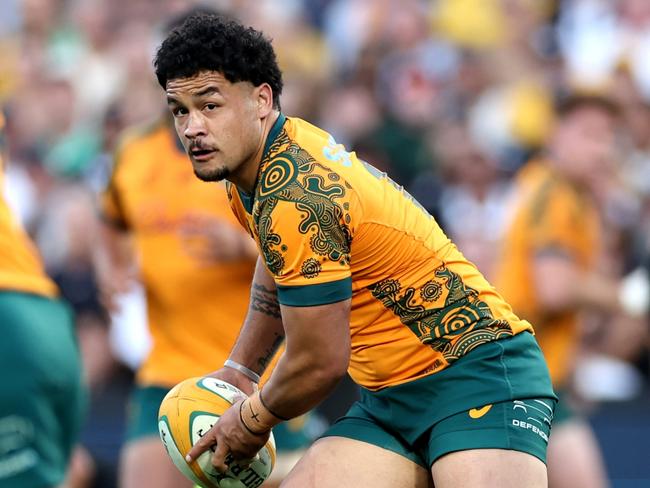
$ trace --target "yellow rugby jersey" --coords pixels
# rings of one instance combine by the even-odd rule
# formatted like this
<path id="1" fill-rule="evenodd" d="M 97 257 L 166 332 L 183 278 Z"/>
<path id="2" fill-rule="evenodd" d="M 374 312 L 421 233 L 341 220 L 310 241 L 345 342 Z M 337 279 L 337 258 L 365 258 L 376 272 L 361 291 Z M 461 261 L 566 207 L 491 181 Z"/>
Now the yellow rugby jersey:
<path id="1" fill-rule="evenodd" d="M 268 269 L 276 281 L 280 303 L 292 306 L 315 306 L 352 298 L 350 325 L 352 351 L 349 372 L 358 384 L 373 390 L 410 381 L 442 370 L 476 347 L 532 328 L 528 323 L 517 318 L 505 302 L 444 234 L 434 219 L 400 187 L 385 175 L 347 151 L 328 134 L 302 120 L 280 116 L 268 136 L 254 194 L 248 195 L 232 184 L 227 185 L 233 210 L 242 224 L 256 240 Z"/>
<path id="2" fill-rule="evenodd" d="M 598 212 L 591 200 L 541 161 L 532 161 L 520 170 L 515 182 L 516 196 L 513 202 L 512 221 L 504 236 L 500 261 L 497 267 L 496 286 L 512 306 L 516 313 L 535 324 L 536 336 L 548 363 L 554 385 L 561 385 L 567 378 L 578 340 L 577 309 L 552 316 L 544 313 L 537 300 L 532 277 L 534 257 L 542 253 L 560 253 L 572 259 L 584 271 L 592 266 L 599 244 L 600 229 Z"/>
<path id="3" fill-rule="evenodd" d="M 186 154 L 177 144 L 173 127 L 164 121 L 146 131 L 127 136 L 117 153 L 112 178 L 102 198 L 102 210 L 104 219 L 132 232 L 139 261 L 141 279 L 146 293 L 149 327 L 153 341 L 152 350 L 138 373 L 139 384 L 173 385 L 183 379 L 213 371 L 222 365 L 231 350 L 247 311 L 254 265 L 253 261 L 208 264 L 198 261 L 186 252 L 179 232 L 184 221 L 197 214 L 206 214 L 226 221 L 240 231 L 238 223 L 229 210 L 223 184 L 201 182 L 194 175 Z"/>
<path id="4" fill-rule="evenodd" d="M 46 275 L 42 264 L 34 246 L 24 231 L 15 220 L 3 194 L 4 178 L 2 152 L 0 150 L 0 290 L 10 290 L 36 294 L 51 297 L 55 297 L 58 293 L 56 286 Z M 4 120 L 0 113 L 0 134 L 4 125 Z"/>

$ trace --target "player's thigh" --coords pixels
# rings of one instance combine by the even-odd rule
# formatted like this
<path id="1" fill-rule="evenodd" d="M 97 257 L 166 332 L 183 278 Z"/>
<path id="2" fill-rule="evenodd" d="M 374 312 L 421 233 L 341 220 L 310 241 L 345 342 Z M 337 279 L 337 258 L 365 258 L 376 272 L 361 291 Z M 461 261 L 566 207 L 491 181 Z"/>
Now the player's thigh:
<path id="1" fill-rule="evenodd" d="M 282 483 L 281 488 L 359 488 L 363 487 L 382 488 L 428 488 L 430 477 L 428 471 L 421 466 L 401 455 L 369 443 L 343 437 L 325 437 L 315 442 Z"/>
<path id="2" fill-rule="evenodd" d="M 588 424 L 576 417 L 554 425 L 549 441 L 547 457 L 549 482 L 549 488 L 602 488 L 607 486 L 606 475 L 599 447 L 591 429 Z"/>
<path id="3" fill-rule="evenodd" d="M 544 488 L 548 486 L 546 467 L 541 460 L 527 453 L 512 450 L 500 449 L 474 449 L 470 450 L 452 452 L 438 459 L 433 465 L 431 470 L 435 488 Z"/>
<path id="4" fill-rule="evenodd" d="M 451 488 L 463 486 L 474 488 L 494 486 L 505 487 L 534 487 L 547 485 L 546 460 L 547 445 L 553 416 L 555 399 L 551 398 L 533 398 L 529 399 L 500 402 L 470 409 L 451 416 L 437 423 L 431 431 L 427 448 L 427 459 L 432 465 L 432 476 L 437 488 Z"/>
<path id="5" fill-rule="evenodd" d="M 276 451 L 276 461 L 270 476 L 264 484 L 264 488 L 273 488 L 278 487 L 305 454 L 308 448 L 304 449 L 301 449 L 289 451 Z"/>
<path id="6" fill-rule="evenodd" d="M 177 469 L 167 454 L 163 445 L 158 436 L 147 436 L 128 442 L 122 450 L 120 462 L 119 488 L 140 488 L 144 487 L 169 488 L 190 488 L 194 485 Z"/>
<path id="7" fill-rule="evenodd" d="M 270 477 L 264 485 L 264 488 L 278 486 L 305 453 L 314 440 L 313 432 L 319 428 L 318 424 L 319 420 L 318 415 L 314 412 L 310 412 L 275 426 L 273 431 L 276 447 L 276 462 Z"/>

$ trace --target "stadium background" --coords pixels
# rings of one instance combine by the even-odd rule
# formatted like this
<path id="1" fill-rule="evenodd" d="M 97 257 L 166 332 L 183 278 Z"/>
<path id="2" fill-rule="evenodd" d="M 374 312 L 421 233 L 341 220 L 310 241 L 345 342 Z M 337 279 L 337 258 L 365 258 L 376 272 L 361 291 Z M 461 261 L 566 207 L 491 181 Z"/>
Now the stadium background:
<path id="1" fill-rule="evenodd" d="M 650 3 L 646 0 L 236 0 L 208 2 L 271 35 L 285 76 L 283 112 L 315 122 L 401 183 L 430 210 L 467 256 L 490 277 L 513 173 L 542 144 L 553 119 L 552 102 L 559 95 L 574 92 L 598 93 L 615 99 L 622 109 L 618 158 L 620 181 L 613 184 L 605 211 L 609 267 L 619 275 L 648 260 L 650 245 Z M 106 181 L 116 137 L 124 127 L 154 119 L 164 110 L 163 96 L 153 77 L 151 58 L 167 19 L 195 2 L 179 0 L 4 0 L 0 1 L 0 104 L 8 119 L 6 135 L 10 161 L 5 192 L 39 247 L 49 270 L 77 311 L 77 327 L 93 398 L 82 440 L 98 469 L 93 487 L 113 487 L 117 454 L 122 439 L 126 393 L 132 380 L 131 369 L 143 344 L 141 336 L 113 332 L 97 297 L 92 258 L 96 224 L 95 197 Z M 650 389 L 647 330 L 632 330 L 603 354 L 602 329 L 624 326 L 596 316 L 587 318 L 588 333 L 573 383 L 575 399 L 589 417 L 601 443 L 613 487 L 650 486 Z M 330 419 L 344 411 L 355 392 L 348 384 L 322 406 L 322 412 Z"/>

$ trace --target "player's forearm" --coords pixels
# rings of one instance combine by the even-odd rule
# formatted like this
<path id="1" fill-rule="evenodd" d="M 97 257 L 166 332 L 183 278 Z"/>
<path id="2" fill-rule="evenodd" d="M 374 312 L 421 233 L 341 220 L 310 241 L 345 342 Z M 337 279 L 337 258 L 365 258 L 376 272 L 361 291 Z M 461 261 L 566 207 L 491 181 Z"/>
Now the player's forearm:
<path id="1" fill-rule="evenodd" d="M 251 293 L 248 313 L 235 345 L 230 355 L 230 359 L 250 369 L 258 374 L 262 375 L 271 361 L 284 340 L 284 332 L 276 288 L 272 279 L 265 270 L 260 260 L 258 260 L 251 288 Z"/>
<path id="2" fill-rule="evenodd" d="M 583 308 L 613 311 L 618 309 L 617 287 L 616 283 L 597 273 L 581 270 L 575 262 L 566 256 L 544 256 L 536 260 L 533 275 L 538 303 L 547 314 L 558 314 Z"/>
<path id="3" fill-rule="evenodd" d="M 587 275 L 583 276 L 576 275 L 573 279 L 564 281 L 560 280 L 554 283 L 550 282 L 538 287 L 538 300 L 541 307 L 549 314 L 573 311 L 583 308 L 590 309 L 597 309 L 607 311 L 613 311 L 617 309 L 616 292 L 615 287 L 606 282 Z"/>
<path id="4" fill-rule="evenodd" d="M 269 410 L 278 417 L 284 419 L 290 419 L 305 413 L 320 403 L 330 394 L 347 370 L 349 356 L 342 354 L 330 359 L 315 356 L 314 351 L 303 350 L 295 353 L 288 348 L 283 355 L 275 368 L 270 380 L 262 389 L 263 401 Z M 345 348 L 346 353 L 350 348 Z"/>
<path id="5" fill-rule="evenodd" d="M 618 298 L 618 283 L 597 274 L 583 274 L 577 284 L 573 289 L 573 296 L 578 305 L 585 308 L 594 308 L 609 312 L 615 312 L 620 311 L 620 304 Z"/>
<path id="6" fill-rule="evenodd" d="M 104 304 L 110 309 L 114 306 L 113 301 L 113 295 L 127 290 L 136 274 L 136 268 L 131 233 L 125 230 L 118 229 L 108 224 L 102 223 L 94 243 L 93 262 L 97 276 L 98 283 Z"/>
<path id="7" fill-rule="evenodd" d="M 350 301 L 348 300 L 337 304 L 317 307 L 308 307 L 302 311 L 283 306 L 283 316 L 287 333 L 287 342 L 286 349 L 267 384 L 244 401 L 240 407 L 240 418 L 248 430 L 255 434 L 262 434 L 284 420 L 293 418 L 306 412 L 322 401 L 334 388 L 347 369 L 350 353 L 349 319 Z"/>
<path id="8" fill-rule="evenodd" d="M 291 418 L 306 412 L 322 401 L 332 390 L 347 370 L 350 356 L 350 340 L 349 325 L 350 299 L 336 304 L 310 307 L 281 307 L 287 336 L 286 348 L 267 384 L 262 389 L 262 398 L 269 410 L 280 418 Z"/>
<path id="9" fill-rule="evenodd" d="M 273 296 L 265 290 L 256 289 L 254 283 L 251 293 L 251 302 L 248 314 L 235 345 L 229 357 L 232 360 L 252 370 L 260 376 L 264 373 L 267 367 L 284 341 L 284 333 L 281 318 L 273 312 L 273 306 L 269 304 L 269 297 Z"/>
<path id="10" fill-rule="evenodd" d="M 609 313 L 621 313 L 634 317 L 647 313 L 648 301 L 647 297 L 639 296 L 639 290 L 644 287 L 633 281 L 626 281 L 620 282 L 596 273 L 576 273 L 575 277 L 568 279 L 559 279 L 554 282 L 549 282 L 543 287 L 538 287 L 538 299 L 541 306 L 547 313 L 562 313 L 568 311 L 574 311 L 579 309 L 596 310 Z"/>
<path id="11" fill-rule="evenodd" d="M 99 228 L 98 236 L 94 243 L 95 252 L 93 256 L 96 265 L 102 269 L 106 268 L 111 269 L 126 269 L 133 266 L 134 256 L 130 233 L 124 230 L 118 229 L 106 223 L 100 223 Z"/>

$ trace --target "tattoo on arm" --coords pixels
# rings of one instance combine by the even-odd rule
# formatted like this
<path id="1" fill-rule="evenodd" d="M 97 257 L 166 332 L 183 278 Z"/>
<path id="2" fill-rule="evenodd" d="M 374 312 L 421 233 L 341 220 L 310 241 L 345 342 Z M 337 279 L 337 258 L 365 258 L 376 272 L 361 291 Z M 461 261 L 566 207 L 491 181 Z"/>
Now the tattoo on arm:
<path id="1" fill-rule="evenodd" d="M 258 359 L 258 364 L 264 371 L 268 365 L 275 355 L 275 354 L 284 341 L 284 335 L 276 333 L 274 341 L 270 348 L 266 350 L 264 355 Z"/>
<path id="2" fill-rule="evenodd" d="M 265 286 L 253 283 L 251 293 L 251 298 L 250 305 L 253 310 L 275 318 L 280 318 L 281 316 L 279 303 L 277 299 L 277 293 L 273 290 L 266 288 Z"/>
<path id="3" fill-rule="evenodd" d="M 273 289 L 268 288 L 263 285 L 254 282 L 252 285 L 250 307 L 253 310 L 276 319 L 281 319 L 280 306 L 277 297 L 277 292 Z M 271 361 L 284 340 L 284 333 L 274 333 L 275 337 L 271 346 L 264 351 L 263 356 L 258 358 L 257 363 L 263 372 Z"/>

